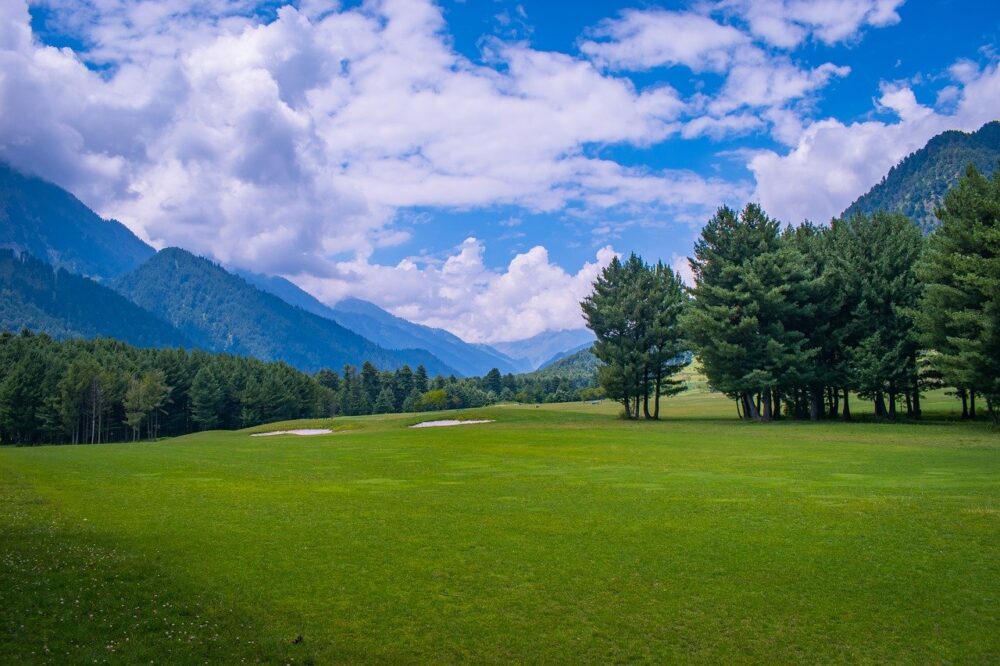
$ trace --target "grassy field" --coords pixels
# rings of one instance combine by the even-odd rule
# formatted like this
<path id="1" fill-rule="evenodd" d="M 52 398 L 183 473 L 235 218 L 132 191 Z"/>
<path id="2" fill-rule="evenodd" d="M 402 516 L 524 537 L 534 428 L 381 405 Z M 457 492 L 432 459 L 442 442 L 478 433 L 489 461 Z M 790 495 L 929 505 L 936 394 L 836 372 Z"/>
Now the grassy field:
<path id="1" fill-rule="evenodd" d="M 436 416 L 403 415 L 311 422 L 338 430 L 329 436 L 251 438 L 247 431 L 206 433 L 157 443 L 0 449 L 0 662 L 489 662 L 741 662 L 1000 663 L 1000 434 L 985 425 L 930 418 L 921 424 L 737 423 L 732 402 L 703 393 L 670 400 L 664 423 L 623 422 L 612 405 L 507 406 L 463 412 L 460 417 L 497 419 L 494 424 L 415 430 L 406 426 Z M 928 400 L 930 411 L 955 410 L 954 400 Z"/>

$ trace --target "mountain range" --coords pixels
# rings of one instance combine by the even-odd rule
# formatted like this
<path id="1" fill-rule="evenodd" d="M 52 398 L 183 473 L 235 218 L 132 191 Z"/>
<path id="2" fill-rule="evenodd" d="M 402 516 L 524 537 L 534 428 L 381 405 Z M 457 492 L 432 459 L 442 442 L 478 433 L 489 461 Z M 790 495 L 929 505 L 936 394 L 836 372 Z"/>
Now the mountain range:
<path id="1" fill-rule="evenodd" d="M 488 346 L 470 344 L 447 331 L 413 323 L 392 314 L 370 302 L 354 298 L 347 298 L 330 307 L 284 278 L 244 272 L 238 273 L 259 288 L 316 315 L 332 320 L 344 327 L 361 335 L 384 348 L 392 350 L 414 347 L 425 349 L 452 368 L 457 374 L 469 376 L 483 376 L 493 367 L 504 373 L 521 373 L 532 369 L 526 360 L 512 358 Z"/>
<path id="2" fill-rule="evenodd" d="M 523 343 L 516 354 L 507 354 L 488 345 L 467 343 L 449 332 L 409 322 L 363 300 L 350 298 L 329 307 L 284 278 L 230 270 L 176 247 L 157 252 L 117 221 L 102 219 L 70 193 L 53 184 L 0 164 L 0 249 L 6 250 L 0 257 L 0 328 L 11 330 L 30 329 L 61 337 L 113 337 L 141 346 L 177 346 L 253 356 L 266 360 L 281 360 L 307 371 L 370 361 L 381 368 L 424 365 L 431 374 L 483 375 L 495 367 L 505 374 L 530 371 L 562 348 L 565 332 L 543 334 Z"/>
<path id="3" fill-rule="evenodd" d="M 977 132 L 947 131 L 934 137 L 922 148 L 910 154 L 888 172 L 882 181 L 850 205 L 841 216 L 848 217 L 857 213 L 871 214 L 879 210 L 904 213 L 928 233 L 940 224 L 935 212 L 947 191 L 954 186 L 970 164 L 986 175 L 992 174 L 1000 162 L 1000 120 L 984 124 Z"/>
<path id="4" fill-rule="evenodd" d="M 535 370 L 555 362 L 582 349 L 589 348 L 595 339 L 593 333 L 588 329 L 569 330 L 545 332 L 527 339 L 508 342 L 492 343 L 492 347 L 512 357 L 525 359 L 530 365 L 530 370 Z"/>

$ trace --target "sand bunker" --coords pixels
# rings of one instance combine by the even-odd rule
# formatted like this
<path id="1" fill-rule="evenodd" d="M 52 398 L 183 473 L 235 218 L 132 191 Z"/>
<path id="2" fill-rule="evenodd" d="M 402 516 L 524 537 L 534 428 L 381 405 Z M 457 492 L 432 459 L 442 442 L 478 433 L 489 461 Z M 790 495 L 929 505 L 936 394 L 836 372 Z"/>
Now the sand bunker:
<path id="1" fill-rule="evenodd" d="M 255 433 L 250 436 L 254 437 L 284 435 L 312 436 L 332 433 L 331 429 L 296 429 L 294 430 L 288 430 L 259 433 Z"/>
<path id="2" fill-rule="evenodd" d="M 413 428 L 442 427 L 477 424 L 488 423 L 494 422 L 494 420 L 438 420 L 422 422 L 409 427 Z"/>

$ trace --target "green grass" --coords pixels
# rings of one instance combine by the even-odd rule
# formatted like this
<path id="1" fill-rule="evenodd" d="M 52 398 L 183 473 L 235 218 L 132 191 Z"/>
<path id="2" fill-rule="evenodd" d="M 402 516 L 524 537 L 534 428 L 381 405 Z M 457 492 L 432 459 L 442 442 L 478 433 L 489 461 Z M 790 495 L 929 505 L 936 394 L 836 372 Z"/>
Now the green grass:
<path id="1" fill-rule="evenodd" d="M 505 407 L 462 412 L 463 417 L 496 419 L 496 424 L 410 431 L 406 426 L 439 415 L 400 415 L 307 423 L 337 428 L 329 436 L 251 438 L 247 432 L 207 433 L 157 443 L 0 449 L 0 662 L 457 662 L 740 662 L 997 663 L 1000 659 L 1000 435 L 986 425 L 932 418 L 921 424 L 739 423 L 731 402 L 706 394 L 668 400 L 664 423 L 623 422 L 612 403 Z M 940 396 L 927 402 L 939 416 L 956 403 Z"/>

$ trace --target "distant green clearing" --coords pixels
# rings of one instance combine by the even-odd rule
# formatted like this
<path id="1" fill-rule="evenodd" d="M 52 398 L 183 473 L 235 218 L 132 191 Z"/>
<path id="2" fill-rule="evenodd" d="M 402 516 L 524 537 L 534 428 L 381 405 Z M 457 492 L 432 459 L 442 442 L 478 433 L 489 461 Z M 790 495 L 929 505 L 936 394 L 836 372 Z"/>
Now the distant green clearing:
<path id="1" fill-rule="evenodd" d="M 0 661 L 7 663 L 256 661 L 375 662 L 810 662 L 997 663 L 1000 659 L 1000 435 L 986 426 L 939 419 L 958 404 L 940 396 L 927 401 L 928 422 L 915 424 L 785 422 L 769 424 L 737 422 L 733 403 L 715 395 L 693 395 L 667 401 L 663 423 L 620 421 L 611 403 L 528 406 L 275 424 L 254 431 L 332 426 L 333 435 L 251 438 L 247 431 L 205 433 L 157 443 L 0 449 Z M 406 425 L 442 418 L 490 418 L 491 424 L 411 430 Z"/>

